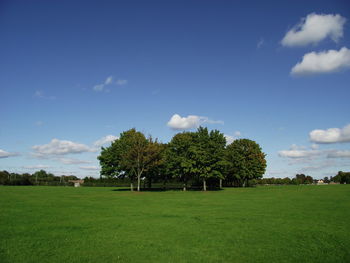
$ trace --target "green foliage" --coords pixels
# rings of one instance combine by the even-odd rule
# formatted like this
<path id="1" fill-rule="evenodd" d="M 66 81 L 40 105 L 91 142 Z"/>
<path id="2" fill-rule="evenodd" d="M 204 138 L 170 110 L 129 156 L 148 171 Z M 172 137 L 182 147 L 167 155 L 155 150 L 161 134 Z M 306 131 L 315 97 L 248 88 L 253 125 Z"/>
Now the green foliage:
<path id="1" fill-rule="evenodd" d="M 203 179 L 203 187 L 206 191 L 206 179 L 213 178 L 224 179 L 223 172 L 225 168 L 225 162 L 224 157 L 226 141 L 224 134 L 220 133 L 218 130 L 214 130 L 209 133 L 207 128 L 199 127 L 196 133 L 194 133 L 194 152 L 193 159 L 195 163 L 194 168 L 195 166 L 194 172 L 196 172 L 199 177 Z"/>
<path id="2" fill-rule="evenodd" d="M 343 184 L 350 184 L 350 172 L 345 172 L 339 171 L 337 175 L 333 177 L 333 181 L 336 182 Z"/>
<path id="3" fill-rule="evenodd" d="M 147 140 L 144 134 L 135 129 L 131 129 L 120 134 L 120 138 L 114 141 L 110 147 L 103 148 L 99 157 L 101 168 L 101 175 L 108 177 L 123 177 L 127 176 L 131 181 L 137 178 L 138 184 L 136 189 L 140 190 L 141 177 L 143 173 L 150 170 L 154 167 L 160 165 L 162 161 L 162 156 L 163 146 L 155 140 L 150 137 Z M 131 190 L 133 187 L 131 184 Z"/>
<path id="4" fill-rule="evenodd" d="M 182 132 L 184 133 L 179 133 L 174 136 L 171 141 L 168 145 L 166 152 L 166 157 L 167 173 L 171 175 L 172 177 L 177 178 L 184 183 L 184 190 L 186 190 L 187 182 L 196 175 L 195 168 L 195 161 L 193 157 L 195 152 L 194 143 L 194 133 L 188 132 Z"/>
<path id="5" fill-rule="evenodd" d="M 262 151 L 259 145 L 255 142 L 251 140 L 247 139 L 240 139 L 232 142 L 226 149 L 226 159 L 228 164 L 226 172 L 227 172 L 227 181 L 236 181 L 240 185 L 245 185 L 248 180 L 261 178 L 265 172 L 266 166 L 265 154 Z"/>

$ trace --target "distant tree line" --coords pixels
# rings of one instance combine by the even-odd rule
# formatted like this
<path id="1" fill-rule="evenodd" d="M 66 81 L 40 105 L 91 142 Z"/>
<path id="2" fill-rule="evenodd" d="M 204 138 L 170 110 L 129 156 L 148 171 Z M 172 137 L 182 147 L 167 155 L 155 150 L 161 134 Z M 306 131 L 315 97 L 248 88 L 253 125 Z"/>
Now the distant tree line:
<path id="1" fill-rule="evenodd" d="M 53 185 L 51 186 L 60 185 L 71 185 L 68 180 L 74 180 L 78 179 L 77 177 L 72 175 L 68 175 L 56 176 L 51 173 L 49 173 L 44 170 L 40 170 L 32 174 L 28 173 L 11 173 L 7 171 L 0 171 L 0 185 Z"/>
<path id="2" fill-rule="evenodd" d="M 296 176 L 292 179 L 288 177 L 282 178 L 262 178 L 251 183 L 254 183 L 252 184 L 267 185 L 290 185 L 311 184 L 315 184 L 320 180 L 316 179 L 315 179 L 308 175 L 302 174 L 296 174 Z M 322 179 L 324 183 L 331 183 L 350 184 L 350 172 L 345 172 L 339 171 L 336 176 L 325 177 Z"/>
<path id="3" fill-rule="evenodd" d="M 131 129 L 121 133 L 119 138 L 108 147 L 102 147 L 101 153 L 98 157 L 101 167 L 101 178 L 108 178 L 127 179 L 130 183 L 130 189 L 133 190 L 136 182 L 136 188 L 139 192 L 142 187 L 152 188 L 152 184 L 160 184 L 164 187 L 170 183 L 181 184 L 184 191 L 191 187 L 200 187 L 205 191 L 209 188 L 228 186 L 247 186 L 251 180 L 261 178 L 265 172 L 266 166 L 265 155 L 258 143 L 248 139 L 239 139 L 226 146 L 225 135 L 217 130 L 210 131 L 206 128 L 199 127 L 197 131 L 177 133 L 168 144 L 161 143 L 151 137 L 147 138 L 142 132 Z"/>

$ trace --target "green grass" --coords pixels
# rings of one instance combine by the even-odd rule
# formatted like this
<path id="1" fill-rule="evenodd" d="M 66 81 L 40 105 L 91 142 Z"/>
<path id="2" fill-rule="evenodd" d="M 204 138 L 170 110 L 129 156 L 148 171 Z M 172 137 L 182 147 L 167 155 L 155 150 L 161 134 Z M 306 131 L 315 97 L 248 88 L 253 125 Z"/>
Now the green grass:
<path id="1" fill-rule="evenodd" d="M 127 191 L 113 191 L 117 188 L 29 187 L 0 187 L 0 262 L 166 262 L 350 262 L 350 185 L 330 185 L 328 186 L 282 186 L 235 189 L 208 192 L 192 191 L 185 192 L 177 191 L 131 193 Z"/>

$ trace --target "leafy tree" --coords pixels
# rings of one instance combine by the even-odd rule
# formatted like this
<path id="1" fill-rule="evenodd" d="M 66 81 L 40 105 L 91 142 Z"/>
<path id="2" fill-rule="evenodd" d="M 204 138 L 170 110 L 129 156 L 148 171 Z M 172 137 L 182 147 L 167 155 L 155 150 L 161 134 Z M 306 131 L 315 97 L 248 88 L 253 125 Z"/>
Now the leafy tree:
<path id="1" fill-rule="evenodd" d="M 217 130 L 213 130 L 209 133 L 207 128 L 199 127 L 196 133 L 194 133 L 194 153 L 192 159 L 194 162 L 194 167 L 193 172 L 197 173 L 203 181 L 203 190 L 206 191 L 207 190 L 206 179 L 212 178 L 223 179 L 224 177 L 223 173 L 226 163 L 224 159 L 225 148 L 226 142 L 224 135 Z"/>
<path id="2" fill-rule="evenodd" d="M 345 172 L 339 171 L 337 175 L 332 178 L 334 182 L 338 182 L 342 184 L 350 184 L 350 172 Z"/>
<path id="3" fill-rule="evenodd" d="M 142 133 L 137 132 L 131 140 L 131 144 L 129 150 L 123 156 L 122 162 L 123 166 L 130 170 L 134 171 L 137 177 L 137 191 L 140 191 L 140 187 L 141 175 L 145 172 L 153 167 L 155 167 L 160 164 L 162 160 L 161 155 L 162 149 L 160 145 L 156 139 L 154 142 L 152 138 L 146 139 Z"/>
<path id="4" fill-rule="evenodd" d="M 145 177 L 147 181 L 148 187 L 149 188 L 153 187 L 152 186 L 152 182 L 156 182 L 161 181 L 161 180 L 166 181 L 167 178 L 166 173 L 166 163 L 165 161 L 166 155 L 165 155 L 167 147 L 167 144 L 159 143 L 157 141 L 153 142 L 151 141 L 150 143 L 151 145 L 148 147 L 152 146 L 152 143 L 154 144 L 153 147 L 159 148 L 156 150 L 159 152 L 159 156 L 151 163 L 150 164 L 145 172 Z"/>
<path id="5" fill-rule="evenodd" d="M 226 149 L 226 159 L 228 163 L 227 171 L 229 179 L 234 180 L 240 185 L 244 186 L 247 184 L 248 180 L 261 178 L 265 172 L 266 166 L 265 154 L 262 151 L 260 146 L 254 141 L 247 139 L 239 139 L 232 142 Z"/>
<path id="6" fill-rule="evenodd" d="M 194 177 L 195 173 L 195 162 L 193 158 L 194 154 L 194 133 L 188 132 L 182 132 L 184 133 L 179 133 L 174 136 L 168 146 L 166 153 L 166 158 L 167 170 L 168 174 L 170 174 L 175 178 L 179 179 L 183 184 L 183 191 L 186 191 L 187 187 L 187 184 L 190 179 Z"/>
<path id="7" fill-rule="evenodd" d="M 99 158 L 101 167 L 101 175 L 109 177 L 129 177 L 131 182 L 131 190 L 133 190 L 133 180 L 137 177 L 137 190 L 140 191 L 140 183 L 142 174 L 152 167 L 158 165 L 160 162 L 162 149 L 159 143 L 151 138 L 147 139 L 142 133 L 133 128 L 120 134 L 120 138 L 114 141 L 111 146 L 106 148 L 102 147 L 101 155 L 97 157 Z"/>
<path id="8" fill-rule="evenodd" d="M 138 133 L 135 129 L 131 129 L 121 133 L 119 139 L 115 140 L 109 147 L 102 147 L 101 152 L 98 158 L 101 168 L 100 175 L 109 178 L 115 177 L 120 178 L 128 177 L 130 180 L 130 184 L 131 192 L 133 189 L 133 182 L 136 177 L 136 173 L 133 169 L 129 167 L 125 160 L 126 156 L 129 152 L 134 140 L 134 136 L 140 136 L 136 134 Z"/>

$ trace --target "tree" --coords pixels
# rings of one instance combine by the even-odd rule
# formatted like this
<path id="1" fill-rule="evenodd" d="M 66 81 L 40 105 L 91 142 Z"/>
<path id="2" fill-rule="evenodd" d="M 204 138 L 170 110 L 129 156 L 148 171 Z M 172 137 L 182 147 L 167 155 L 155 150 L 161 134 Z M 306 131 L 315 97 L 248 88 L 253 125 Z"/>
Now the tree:
<path id="1" fill-rule="evenodd" d="M 174 136 L 169 144 L 166 153 L 167 173 L 172 175 L 174 178 L 178 178 L 183 184 L 183 191 L 186 191 L 188 181 L 195 176 L 194 169 L 195 161 L 193 160 L 194 150 L 194 133 L 190 132 L 182 132 L 184 133 L 179 133 Z"/>
<path id="2" fill-rule="evenodd" d="M 146 171 L 160 162 L 162 149 L 157 141 L 151 138 L 147 139 L 142 133 L 133 128 L 120 134 L 120 138 L 114 141 L 111 146 L 106 148 L 102 147 L 101 155 L 97 157 L 99 158 L 101 167 L 101 175 L 109 177 L 129 177 L 131 182 L 130 185 L 131 190 L 133 190 L 133 180 L 137 177 L 137 190 L 140 191 L 140 183 L 142 174 Z"/>
<path id="3" fill-rule="evenodd" d="M 194 167 L 193 172 L 197 173 L 203 181 L 203 190 L 206 191 L 207 187 L 206 183 L 207 179 L 212 178 L 223 179 L 224 177 L 223 173 L 226 163 L 224 159 L 225 148 L 226 142 L 224 135 L 217 130 L 213 130 L 209 133 L 207 128 L 199 127 L 196 133 L 194 133 L 194 153 L 192 158 L 194 161 Z"/>
<path id="4" fill-rule="evenodd" d="M 147 140 L 144 135 L 140 132 L 136 132 L 131 140 L 130 148 L 124 154 L 122 160 L 123 166 L 130 170 L 134 171 L 136 175 L 138 184 L 137 185 L 137 191 L 140 191 L 140 186 L 141 176 L 145 171 L 149 170 L 153 167 L 157 166 L 161 161 L 161 155 L 162 149 L 160 145 L 156 140 L 154 141 L 151 137 Z"/>
<path id="5" fill-rule="evenodd" d="M 231 180 L 235 180 L 240 186 L 244 186 L 247 184 L 248 180 L 261 178 L 265 172 L 266 166 L 265 154 L 262 151 L 261 147 L 254 141 L 247 139 L 239 139 L 232 142 L 226 149 L 226 158 L 228 165 L 227 171 L 228 175 Z"/>
<path id="6" fill-rule="evenodd" d="M 342 184 L 350 184 L 350 172 L 345 172 L 339 171 L 337 175 L 332 178 L 334 182 L 338 182 Z"/>

